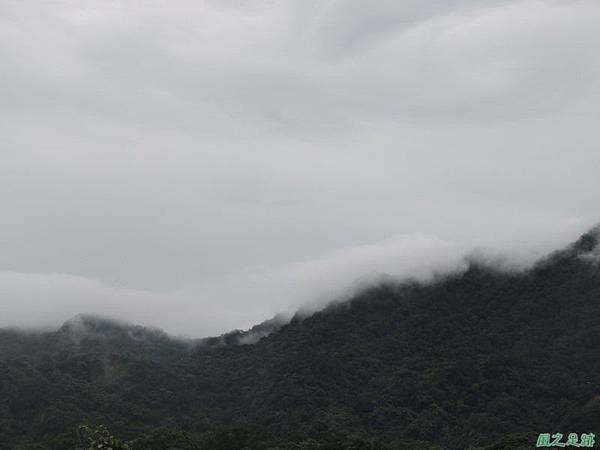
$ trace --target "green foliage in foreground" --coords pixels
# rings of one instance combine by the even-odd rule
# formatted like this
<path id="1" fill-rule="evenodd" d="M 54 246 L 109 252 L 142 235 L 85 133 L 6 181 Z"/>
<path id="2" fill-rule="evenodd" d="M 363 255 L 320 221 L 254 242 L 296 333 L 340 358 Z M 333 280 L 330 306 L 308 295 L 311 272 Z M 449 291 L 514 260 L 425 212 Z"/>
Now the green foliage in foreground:
<path id="1" fill-rule="evenodd" d="M 93 427 L 86 425 L 82 425 L 78 431 L 78 436 L 81 446 L 76 450 L 96 450 L 100 449 L 105 450 L 131 450 L 130 446 L 115 437 L 103 426 Z"/>
<path id="2" fill-rule="evenodd" d="M 252 439 L 248 430 L 232 428 L 222 428 L 215 430 L 196 440 L 192 439 L 184 433 L 166 428 L 160 428 L 138 438 L 128 444 L 115 437 L 103 426 L 93 427 L 86 425 L 79 427 L 78 435 L 80 446 L 74 450 L 190 450 L 194 449 L 217 450 L 250 449 Z M 364 440 L 339 436 L 325 436 L 318 440 L 310 438 L 295 442 L 280 443 L 273 447 L 269 447 L 268 450 L 404 450 L 418 448 L 438 449 L 438 447 L 432 447 L 422 442 L 398 442 L 394 444 L 384 444 L 370 440 Z"/>
<path id="3" fill-rule="evenodd" d="M 534 447 L 537 432 L 598 432 L 600 428 L 600 269 L 589 253 L 596 241 L 590 234 L 568 249 L 557 254 L 527 273 L 500 273 L 474 264 L 465 272 L 425 286 L 416 284 L 386 285 L 366 291 L 347 304 L 332 306 L 307 318 L 298 318 L 254 345 L 197 346 L 170 339 L 160 332 L 89 319 L 53 333 L 29 335 L 0 329 L 0 450 L 61 450 L 77 448 L 79 423 L 103 424 L 133 449 L 287 450 L 294 449 L 517 449 Z"/>

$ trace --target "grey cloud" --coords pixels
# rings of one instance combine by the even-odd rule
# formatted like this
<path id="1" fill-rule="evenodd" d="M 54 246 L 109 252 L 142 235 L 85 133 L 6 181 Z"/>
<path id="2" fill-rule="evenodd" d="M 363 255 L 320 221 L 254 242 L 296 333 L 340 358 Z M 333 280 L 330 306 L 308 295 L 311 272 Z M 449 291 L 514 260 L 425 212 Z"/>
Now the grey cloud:
<path id="1" fill-rule="evenodd" d="M 395 260 L 384 252 L 348 271 L 319 265 L 325 281 L 314 282 L 321 290 L 292 293 L 315 277 L 311 270 L 288 273 L 288 268 L 323 260 L 332 254 L 420 231 L 450 242 L 497 237 L 507 242 L 559 230 L 583 230 L 598 220 L 599 196 L 597 137 L 600 6 L 594 1 L 512 1 L 476 2 L 464 1 L 381 2 L 367 10 L 359 2 L 178 2 L 177 7 L 137 2 L 0 2 L 0 271 L 21 276 L 21 287 L 7 290 L 0 303 L 6 318 L 25 322 L 33 305 L 16 299 L 31 280 L 60 277 L 44 313 L 55 321 L 85 310 L 85 297 L 93 298 L 94 311 L 106 311 L 177 331 L 177 319 L 158 321 L 172 309 L 189 311 L 189 320 L 205 324 L 202 314 L 216 299 L 227 298 L 228 308 L 214 311 L 214 325 L 199 326 L 205 333 L 248 325 L 288 307 L 256 293 L 247 307 L 242 273 L 263 274 L 256 292 L 275 293 L 295 305 L 351 284 L 370 264 L 392 274 Z M 59 298 L 73 285 L 66 308 Z M 191 321 L 180 328 L 193 334 Z M 148 296 L 151 307 L 139 312 Z"/>
<path id="2" fill-rule="evenodd" d="M 394 34 L 399 34 L 423 22 L 448 13 L 463 13 L 476 12 L 480 10 L 480 2 L 465 0 L 434 0 L 426 2 L 415 0 L 399 2 L 391 0 L 385 0 L 374 3 L 368 3 L 358 0 L 344 1 L 336 0 L 328 2 L 322 13 L 318 18 L 315 33 L 324 54 L 330 57 L 348 57 L 367 50 Z M 511 3 L 507 0 L 486 2 L 486 8 Z"/>
<path id="3" fill-rule="evenodd" d="M 536 2 L 494 2 L 491 7 L 473 7 L 474 2 L 428 2 L 412 3 L 382 2 L 368 7 L 362 2 L 334 2 L 310 15 L 304 29 L 284 25 L 294 22 L 283 6 L 227 13 L 208 7 L 188 7 L 167 12 L 134 4 L 117 7 L 43 9 L 34 13 L 24 4 L 19 11 L 9 44 L 4 46 L 10 104 L 51 108 L 58 106 L 124 120 L 189 128 L 200 127 L 219 110 L 302 136 L 333 130 L 337 132 L 358 121 L 394 117 L 399 120 L 424 119 L 472 121 L 497 121 L 557 112 L 588 93 L 590 85 L 596 85 L 598 44 L 594 36 L 599 22 L 598 6 L 591 2 L 566 3 Z M 323 61 L 318 57 L 320 47 L 331 45 L 347 50 L 388 28 L 397 32 L 379 38 L 377 44 L 339 61 Z M 37 40 L 27 46 L 23 42 L 31 32 Z M 328 32 L 309 32 L 316 27 Z"/>

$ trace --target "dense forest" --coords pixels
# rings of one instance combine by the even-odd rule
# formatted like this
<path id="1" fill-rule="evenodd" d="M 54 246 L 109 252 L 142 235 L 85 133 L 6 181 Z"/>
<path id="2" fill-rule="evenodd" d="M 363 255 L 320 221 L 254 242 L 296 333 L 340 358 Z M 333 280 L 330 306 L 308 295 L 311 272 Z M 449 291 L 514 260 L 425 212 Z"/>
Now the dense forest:
<path id="1" fill-rule="evenodd" d="M 57 450 L 87 448 L 93 433 L 114 436 L 114 448 L 147 449 L 265 450 L 318 449 L 534 449 L 538 433 L 589 433 L 600 430 L 600 274 L 595 253 L 596 231 L 586 234 L 572 246 L 548 256 L 528 272 L 506 272 L 473 262 L 467 270 L 424 285 L 414 282 L 381 285 L 365 290 L 346 303 L 334 304 L 308 317 L 296 317 L 284 326 L 274 319 L 246 333 L 235 332 L 223 337 L 197 341 L 174 340 L 161 331 L 82 316 L 68 322 L 56 332 L 28 333 L 5 329 L 0 332 L 0 449 Z"/>

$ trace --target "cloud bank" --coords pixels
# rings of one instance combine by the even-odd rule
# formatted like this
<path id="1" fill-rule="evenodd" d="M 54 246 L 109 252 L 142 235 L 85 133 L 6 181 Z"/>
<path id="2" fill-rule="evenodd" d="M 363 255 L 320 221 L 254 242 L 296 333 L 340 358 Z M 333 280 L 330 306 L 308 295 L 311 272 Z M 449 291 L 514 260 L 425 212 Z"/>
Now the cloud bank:
<path id="1" fill-rule="evenodd" d="M 332 302 L 344 301 L 365 287 L 384 281 L 398 282 L 412 280 L 428 283 L 439 277 L 465 270 L 471 258 L 486 262 L 502 270 L 525 270 L 558 245 L 567 245 L 577 236 L 572 228 L 556 235 L 532 238 L 520 243 L 494 242 L 452 242 L 426 235 L 411 235 L 401 236 L 376 244 L 346 249 L 320 259 L 277 268 L 248 270 L 203 284 L 165 293 L 112 287 L 87 278 L 56 274 L 29 274 L 0 271 L 0 299 L 11 299 L 0 303 L 0 326 L 18 326 L 26 328 L 55 328 L 64 320 L 83 312 L 116 319 L 124 319 L 141 324 L 158 326 L 173 334 L 191 337 L 201 337 L 220 334 L 233 329 L 247 328 L 277 314 L 290 317 L 299 310 L 310 313 Z"/>
<path id="2" fill-rule="evenodd" d="M 56 323 L 78 312 L 100 312 L 195 335 L 242 327 L 315 297 L 337 296 L 374 271 L 404 276 L 413 263 L 416 272 L 460 266 L 460 256 L 475 243 L 524 242 L 584 230 L 599 220 L 600 186 L 597 118 L 600 114 L 600 3 L 594 0 L 441 0 L 361 2 L 357 0 L 239 1 L 122 2 L 61 0 L 50 2 L 0 0 L 0 292 L 0 325 Z M 415 250 L 414 263 L 402 256 L 406 236 L 435 236 L 441 247 L 440 261 L 424 264 Z M 548 238 L 555 248 L 563 239 Z"/>

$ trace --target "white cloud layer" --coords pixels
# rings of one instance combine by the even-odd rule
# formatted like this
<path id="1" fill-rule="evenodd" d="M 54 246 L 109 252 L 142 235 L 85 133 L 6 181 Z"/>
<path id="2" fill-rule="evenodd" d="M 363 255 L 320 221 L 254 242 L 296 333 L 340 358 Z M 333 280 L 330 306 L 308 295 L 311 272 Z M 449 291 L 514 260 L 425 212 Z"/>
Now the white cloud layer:
<path id="1" fill-rule="evenodd" d="M 110 314 L 184 333 L 204 335 L 249 324 L 313 298 L 339 295 L 357 280 L 377 271 L 401 276 L 426 270 L 456 267 L 468 243 L 544 241 L 545 249 L 597 222 L 600 199 L 598 120 L 600 113 L 600 3 L 594 0 L 440 0 L 363 2 L 356 0 L 223 1 L 58 1 L 0 0 L 0 324 L 55 324 L 81 311 Z M 436 235 L 443 255 L 420 259 L 420 252 L 400 253 L 397 235 Z"/>
<path id="2" fill-rule="evenodd" d="M 525 270 L 559 244 L 566 245 L 576 237 L 574 228 L 555 235 L 531 238 L 524 242 L 452 242 L 425 235 L 399 236 L 377 244 L 355 247 L 336 252 L 318 260 L 280 267 L 248 270 L 197 285 L 165 293 L 112 287 L 87 278 L 57 274 L 29 274 L 0 271 L 0 297 L 11 301 L 0 303 L 0 326 L 17 325 L 28 328 L 51 328 L 68 318 L 83 312 L 160 327 L 173 334 L 193 337 L 215 335 L 236 328 L 247 328 L 277 314 L 290 317 L 297 311 L 316 311 L 331 302 L 344 301 L 361 289 L 385 280 L 431 282 L 434 278 L 466 270 L 469 260 L 473 258 L 503 270 Z"/>

